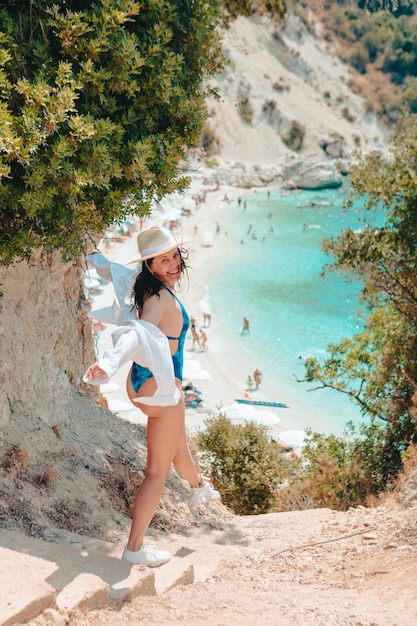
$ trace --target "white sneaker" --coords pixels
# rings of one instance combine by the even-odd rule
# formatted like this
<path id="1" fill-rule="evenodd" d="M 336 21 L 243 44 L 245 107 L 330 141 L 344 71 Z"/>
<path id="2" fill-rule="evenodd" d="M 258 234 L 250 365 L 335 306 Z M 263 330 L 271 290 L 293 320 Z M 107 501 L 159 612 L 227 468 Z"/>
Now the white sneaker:
<path id="1" fill-rule="evenodd" d="M 220 493 L 214 489 L 213 485 L 207 482 L 200 488 L 192 488 L 190 496 L 188 501 L 191 506 L 197 506 L 201 504 L 205 504 L 214 500 L 220 499 Z"/>
<path id="2" fill-rule="evenodd" d="M 138 551 L 132 551 L 125 549 L 122 556 L 122 559 L 135 564 L 141 564 L 150 567 L 157 567 L 169 561 L 170 557 L 169 551 L 163 550 L 157 550 L 150 546 L 143 545 Z"/>

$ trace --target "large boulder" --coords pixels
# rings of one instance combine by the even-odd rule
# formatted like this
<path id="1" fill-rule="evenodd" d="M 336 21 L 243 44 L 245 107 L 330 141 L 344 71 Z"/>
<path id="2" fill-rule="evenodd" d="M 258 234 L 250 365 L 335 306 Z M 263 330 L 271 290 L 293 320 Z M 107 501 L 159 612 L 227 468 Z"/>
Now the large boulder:
<path id="1" fill-rule="evenodd" d="M 342 185 L 342 176 L 338 170 L 336 162 L 324 160 L 317 156 L 310 156 L 299 159 L 288 165 L 283 168 L 283 176 L 287 183 L 287 187 L 305 189 L 315 189 L 334 188 Z"/>

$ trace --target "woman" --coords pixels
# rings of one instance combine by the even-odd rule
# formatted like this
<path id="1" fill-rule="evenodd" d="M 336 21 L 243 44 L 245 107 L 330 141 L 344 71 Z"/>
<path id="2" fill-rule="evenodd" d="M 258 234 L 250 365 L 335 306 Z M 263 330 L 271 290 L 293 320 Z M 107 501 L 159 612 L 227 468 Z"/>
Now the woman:
<path id="1" fill-rule="evenodd" d="M 134 360 L 127 379 L 127 392 L 132 403 L 148 416 L 147 427 L 147 459 L 146 474 L 134 501 L 131 529 L 127 545 L 122 558 L 130 562 L 156 567 L 166 562 L 170 559 L 170 552 L 143 545 L 144 537 L 162 495 L 171 464 L 188 480 L 192 489 L 189 502 L 192 506 L 219 499 L 221 495 L 197 473 L 188 445 L 185 424 L 185 409 L 182 388 L 183 355 L 185 338 L 189 325 L 189 316 L 174 292 L 186 268 L 184 257 L 178 244 L 167 230 L 156 226 L 139 233 L 137 240 L 140 257 L 134 261 L 142 262 L 142 266 L 134 281 L 132 292 L 135 316 L 127 315 L 125 298 L 115 286 L 116 294 L 119 292 L 119 322 L 123 327 L 114 333 L 116 341 L 115 349 L 107 352 L 87 370 L 84 380 L 92 384 L 101 384 L 109 379 L 128 358 Z M 89 260 L 104 278 L 110 264 L 100 255 L 90 255 Z M 119 265 L 119 275 L 122 284 L 128 284 L 129 270 Z M 110 273 L 113 283 L 118 272 L 113 266 Z M 97 320 L 97 312 L 91 315 Z"/>

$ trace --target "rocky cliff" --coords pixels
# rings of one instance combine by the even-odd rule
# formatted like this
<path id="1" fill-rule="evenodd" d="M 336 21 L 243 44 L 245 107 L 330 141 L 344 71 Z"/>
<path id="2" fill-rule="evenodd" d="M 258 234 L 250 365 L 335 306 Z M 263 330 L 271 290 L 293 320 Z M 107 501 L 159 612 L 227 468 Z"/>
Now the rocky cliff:
<path id="1" fill-rule="evenodd" d="M 373 114 L 367 113 L 363 100 L 349 88 L 352 73 L 320 36 L 320 25 L 309 27 L 295 15 L 290 14 L 284 24 L 275 24 L 259 19 L 239 19 L 225 35 L 225 47 L 228 63 L 225 72 L 215 81 L 221 95 L 218 100 L 212 99 L 208 102 L 209 118 L 205 145 L 208 154 L 225 163 L 242 162 L 249 164 L 274 163 L 291 160 L 303 155 L 312 153 L 330 159 L 349 159 L 357 151 L 364 153 L 384 149 L 389 131 Z"/>

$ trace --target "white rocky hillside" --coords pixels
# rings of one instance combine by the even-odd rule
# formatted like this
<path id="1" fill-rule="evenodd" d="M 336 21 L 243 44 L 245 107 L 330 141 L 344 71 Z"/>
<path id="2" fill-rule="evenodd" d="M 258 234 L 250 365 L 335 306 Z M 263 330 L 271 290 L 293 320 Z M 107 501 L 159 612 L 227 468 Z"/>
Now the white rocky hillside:
<path id="1" fill-rule="evenodd" d="M 210 117 L 208 125 L 218 143 L 212 153 L 226 165 L 240 162 L 253 165 L 268 164 L 273 165 L 311 153 L 324 157 L 348 159 L 358 150 L 364 153 L 382 149 L 386 143 L 387 131 L 374 115 L 366 112 L 363 100 L 352 92 L 348 85 L 352 76 L 348 67 L 331 51 L 320 37 L 318 26 L 313 33 L 295 14 L 290 14 L 284 24 L 276 24 L 255 19 L 239 19 L 226 34 L 225 43 L 229 65 L 217 81 L 221 96 L 219 100 L 210 100 L 208 106 Z"/>

